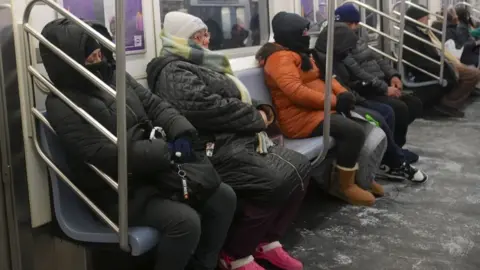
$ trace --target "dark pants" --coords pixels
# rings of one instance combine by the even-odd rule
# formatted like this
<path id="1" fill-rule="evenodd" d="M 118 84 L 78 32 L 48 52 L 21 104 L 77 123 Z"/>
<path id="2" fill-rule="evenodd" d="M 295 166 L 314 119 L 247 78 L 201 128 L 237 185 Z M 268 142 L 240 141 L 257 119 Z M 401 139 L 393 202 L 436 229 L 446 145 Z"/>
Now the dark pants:
<path id="1" fill-rule="evenodd" d="M 365 142 L 366 137 L 365 135 L 364 128 L 358 123 L 351 119 L 335 113 L 331 115 L 330 124 L 330 134 L 336 141 L 336 149 L 337 165 L 347 168 L 354 168 L 358 160 L 359 156 Z M 318 127 L 311 134 L 312 137 L 323 136 L 323 120 Z"/>
<path id="2" fill-rule="evenodd" d="M 270 243 L 281 239 L 292 222 L 296 215 L 305 195 L 309 181 L 308 177 L 304 180 L 304 188 L 298 187 L 294 190 L 283 204 L 275 207 L 261 207 L 245 201 L 239 203 L 237 214 L 230 229 L 229 235 L 224 246 L 224 251 L 235 259 L 241 259 L 253 254 L 260 243 Z"/>
<path id="3" fill-rule="evenodd" d="M 423 112 L 423 105 L 421 101 L 417 97 L 410 95 L 404 95 L 399 98 L 390 97 L 386 96 L 377 96 L 369 97 L 369 99 L 375 101 L 383 103 L 389 105 L 393 110 L 395 114 L 395 119 L 394 138 L 396 143 L 399 147 L 403 147 L 406 143 L 406 138 L 408 130 L 408 126 L 417 118 L 421 116 Z"/>
<path id="4" fill-rule="evenodd" d="M 395 120 L 394 115 L 392 108 L 387 105 L 380 103 L 372 101 L 368 101 L 362 104 L 364 106 L 369 105 L 373 105 L 373 107 L 367 107 L 357 106 L 355 111 L 363 116 L 368 114 L 372 117 L 379 123 L 379 127 L 385 132 L 387 140 L 387 148 L 381 163 L 393 168 L 397 168 L 401 166 L 405 161 L 404 153 L 400 147 L 396 144 L 393 133 L 391 128 L 394 124 Z M 385 114 L 386 118 L 383 116 Z"/>
<path id="5" fill-rule="evenodd" d="M 420 99 L 425 109 L 428 109 L 434 106 L 439 104 L 441 101 L 443 96 L 444 96 L 452 90 L 454 86 L 453 84 L 450 84 L 445 87 L 441 87 L 440 85 L 436 84 L 434 85 L 426 86 L 416 89 L 410 89 L 413 91 L 413 95 Z"/>
<path id="6" fill-rule="evenodd" d="M 195 209 L 186 204 L 157 197 L 154 197 L 149 200 L 143 212 L 138 215 L 134 225 L 152 227 L 158 230 L 160 235 L 159 244 L 157 248 L 155 270 L 183 270 L 189 262 L 192 270 L 208 270 L 215 269 L 218 261 L 218 255 L 222 247 L 235 212 L 236 204 L 236 196 L 234 191 L 226 184 L 221 184 L 217 191 L 202 206 Z"/>

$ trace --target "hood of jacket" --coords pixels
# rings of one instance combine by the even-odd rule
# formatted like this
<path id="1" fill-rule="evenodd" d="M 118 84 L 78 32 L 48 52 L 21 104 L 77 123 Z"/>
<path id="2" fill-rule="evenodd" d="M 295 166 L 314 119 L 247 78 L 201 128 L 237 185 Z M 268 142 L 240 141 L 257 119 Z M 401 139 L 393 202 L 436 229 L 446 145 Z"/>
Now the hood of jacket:
<path id="1" fill-rule="evenodd" d="M 358 37 L 354 31 L 349 28 L 347 24 L 339 22 L 336 22 L 334 26 L 334 51 L 333 51 L 335 59 L 341 60 L 347 56 L 349 52 L 355 48 L 358 40 Z M 317 40 L 315 44 L 315 50 L 321 53 L 326 54 L 327 50 L 328 32 L 326 26 L 319 35 Z"/>
<path id="2" fill-rule="evenodd" d="M 349 28 L 347 24 L 340 22 L 336 22 L 334 26 L 334 30 L 333 69 L 334 74 L 338 74 L 342 80 L 348 77 L 348 72 L 341 63 L 356 46 L 358 41 L 358 37 L 354 31 Z M 326 63 L 328 34 L 327 27 L 324 27 L 322 31 L 319 35 L 315 45 L 313 56 L 317 65 L 320 70 L 321 78 L 323 80 L 325 79 L 326 69 Z"/>
<path id="3" fill-rule="evenodd" d="M 255 56 L 256 60 L 257 60 L 260 66 L 264 66 L 266 64 L 268 57 L 279 51 L 283 51 L 288 50 L 288 49 L 276 43 L 266 43 L 258 50 Z"/>
<path id="4" fill-rule="evenodd" d="M 43 29 L 41 33 L 47 40 L 60 49 L 78 63 L 85 67 L 86 54 L 87 52 L 86 45 L 91 38 L 85 30 L 68 19 L 57 19 L 47 24 Z M 45 46 L 40 43 L 40 49 L 41 57 L 50 80 L 58 87 L 78 88 L 87 84 L 92 84 L 82 75 Z M 91 21 L 86 21 L 86 23 L 110 40 L 113 40 L 111 35 L 105 27 L 99 23 Z M 115 68 L 115 62 L 113 57 L 113 53 L 103 46 L 99 44 L 105 59 L 114 71 Z"/>

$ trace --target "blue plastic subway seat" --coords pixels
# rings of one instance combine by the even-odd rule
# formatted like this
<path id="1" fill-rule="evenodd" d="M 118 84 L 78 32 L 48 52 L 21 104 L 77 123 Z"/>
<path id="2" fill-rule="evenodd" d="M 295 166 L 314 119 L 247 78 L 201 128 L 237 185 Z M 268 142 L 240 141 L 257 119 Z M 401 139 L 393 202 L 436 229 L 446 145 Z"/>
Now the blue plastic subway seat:
<path id="1" fill-rule="evenodd" d="M 272 105 L 272 100 L 270 92 L 265 83 L 264 77 L 264 73 L 262 68 L 254 68 L 237 72 L 236 75 L 245 85 L 248 89 L 252 98 Z M 300 153 L 306 156 L 311 160 L 315 159 L 323 150 L 324 145 L 324 141 L 322 136 L 318 137 L 301 139 L 292 139 L 284 138 L 284 146 L 290 149 Z M 334 141 L 335 140 L 331 139 L 330 150 L 334 145 Z"/>
<path id="2" fill-rule="evenodd" d="M 119 243 L 118 235 L 106 225 L 95 218 L 93 213 L 88 207 L 51 168 L 49 172 L 52 188 L 52 192 L 55 215 L 59 225 L 63 232 L 69 237 L 77 241 L 92 243 Z M 38 129 L 39 137 L 41 146 L 44 152 L 69 179 L 73 178 L 66 162 L 67 156 L 54 133 L 44 124 L 39 121 Z M 131 249 L 131 255 L 136 256 L 144 254 L 157 245 L 159 238 L 159 234 L 157 230 L 149 227 L 133 227 L 129 229 L 129 242 Z"/>

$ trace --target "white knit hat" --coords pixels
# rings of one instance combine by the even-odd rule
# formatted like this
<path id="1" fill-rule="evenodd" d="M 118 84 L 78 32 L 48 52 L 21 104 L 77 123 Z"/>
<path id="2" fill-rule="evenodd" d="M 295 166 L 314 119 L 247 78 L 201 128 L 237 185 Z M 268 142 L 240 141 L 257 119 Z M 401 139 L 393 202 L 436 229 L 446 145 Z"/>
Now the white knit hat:
<path id="1" fill-rule="evenodd" d="M 207 25 L 199 18 L 187 13 L 177 11 L 173 11 L 166 14 L 165 17 L 163 26 L 165 31 L 169 34 L 181 38 L 188 39 L 194 34 L 198 31 L 203 30 L 203 29 L 208 30 Z"/>

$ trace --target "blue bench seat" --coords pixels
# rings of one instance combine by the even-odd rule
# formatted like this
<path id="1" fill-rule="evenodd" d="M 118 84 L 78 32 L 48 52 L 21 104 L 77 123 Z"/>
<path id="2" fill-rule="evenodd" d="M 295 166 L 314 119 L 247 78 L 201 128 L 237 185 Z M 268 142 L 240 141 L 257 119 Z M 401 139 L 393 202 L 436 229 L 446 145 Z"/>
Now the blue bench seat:
<path id="1" fill-rule="evenodd" d="M 245 85 L 248 89 L 252 98 L 272 105 L 272 100 L 270 92 L 265 83 L 263 69 L 261 68 L 254 68 L 237 72 L 236 75 Z M 290 149 L 300 153 L 313 160 L 323 151 L 324 143 L 323 137 L 319 137 L 300 139 L 294 139 L 284 138 L 284 146 Z M 333 138 L 331 138 L 330 149 L 333 148 L 335 142 Z"/>
<path id="2" fill-rule="evenodd" d="M 49 175 L 51 183 L 54 210 L 56 218 L 60 227 L 65 234 L 72 239 L 77 241 L 89 243 L 119 243 L 119 237 L 112 229 L 95 217 L 93 213 L 88 207 L 60 177 L 55 173 L 53 169 L 49 168 Z M 67 156 L 54 133 L 46 125 L 39 121 L 40 123 L 37 128 L 41 146 L 44 153 L 69 179 L 73 179 L 66 162 Z M 131 227 L 129 230 L 129 242 L 132 256 L 137 256 L 142 255 L 157 245 L 159 237 L 158 231 L 149 227 Z"/>

